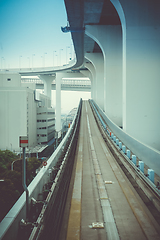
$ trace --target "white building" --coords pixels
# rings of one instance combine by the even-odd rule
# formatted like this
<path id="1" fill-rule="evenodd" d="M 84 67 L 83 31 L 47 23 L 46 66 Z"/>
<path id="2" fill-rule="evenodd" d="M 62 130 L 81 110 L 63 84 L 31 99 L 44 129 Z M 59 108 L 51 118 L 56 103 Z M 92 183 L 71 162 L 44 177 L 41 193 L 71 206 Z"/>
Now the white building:
<path id="1" fill-rule="evenodd" d="M 46 96 L 40 93 L 38 99 L 35 97 L 37 96 L 35 88 L 35 84 L 29 84 L 21 83 L 21 78 L 19 74 L 11 73 L 0 73 L 0 149 L 2 150 L 7 149 L 12 150 L 19 151 L 19 136 L 28 136 L 29 148 L 31 148 L 37 145 L 37 143 L 43 142 L 47 142 L 54 137 L 54 131 L 55 111 L 50 106 L 51 100 Z M 40 129 L 40 123 L 36 120 L 46 120 L 41 127 L 46 128 L 44 132 Z M 40 135 L 47 135 L 44 137 L 40 137 Z M 41 119 L 40 115 L 44 117 Z M 36 137 L 38 133 L 38 138 Z M 49 115 L 53 117 L 49 117 Z M 50 126 L 49 121 L 51 124 Z"/>
<path id="2" fill-rule="evenodd" d="M 38 100 L 37 113 L 37 139 L 38 143 L 44 143 L 49 141 L 54 138 L 55 132 L 55 113 L 54 109 L 50 107 L 51 103 L 51 101 L 49 98 L 42 94 L 36 92 L 36 100 Z"/>

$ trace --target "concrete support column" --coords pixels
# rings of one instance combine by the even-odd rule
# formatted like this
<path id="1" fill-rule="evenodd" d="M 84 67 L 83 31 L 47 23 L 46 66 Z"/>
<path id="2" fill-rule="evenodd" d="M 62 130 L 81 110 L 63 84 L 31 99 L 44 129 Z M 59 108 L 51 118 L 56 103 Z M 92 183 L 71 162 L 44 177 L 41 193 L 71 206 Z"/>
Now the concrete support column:
<path id="1" fill-rule="evenodd" d="M 94 95 L 95 91 L 94 86 L 95 81 L 95 77 L 96 73 L 95 75 L 95 69 L 92 63 L 88 62 L 87 63 L 86 61 L 85 66 L 90 72 L 89 79 L 90 77 L 91 83 L 91 97 L 94 101 L 95 99 L 95 93 Z"/>
<path id="2" fill-rule="evenodd" d="M 42 74 L 40 76 L 39 74 L 39 78 L 44 82 L 44 94 L 49 97 L 50 101 L 51 99 L 51 86 L 52 82 L 55 78 L 55 76 Z"/>
<path id="3" fill-rule="evenodd" d="M 86 27 L 86 34 L 95 40 L 99 45 L 100 46 L 103 53 L 104 59 L 104 86 L 103 84 L 104 90 L 104 109 L 108 117 L 119 126 L 122 126 L 122 33 L 121 26 L 117 26 L 111 25 L 113 26 L 97 25 L 89 25 L 87 26 Z"/>
<path id="4" fill-rule="evenodd" d="M 160 16 L 159 12 L 160 6 L 160 1 L 151 1 L 135 0 L 130 3 L 124 0 L 111 0 L 117 10 L 121 20 L 123 32 L 123 84 L 123 129 L 129 134 L 140 141 L 156 149 L 160 150 L 160 140 L 159 136 L 160 130 L 160 126 L 159 122 L 160 116 L 160 96 L 159 92 L 160 86 L 160 23 Z"/>
<path id="5" fill-rule="evenodd" d="M 95 76 L 94 80 L 95 80 L 93 84 L 94 92 L 94 99 L 99 106 L 104 110 L 104 63 L 103 54 L 99 53 L 86 53 L 85 58 L 89 60 L 93 65 L 95 69 Z"/>
<path id="6" fill-rule="evenodd" d="M 58 134 L 58 136 L 56 137 L 60 138 L 61 136 L 61 131 L 62 127 L 61 122 L 61 82 L 63 74 L 64 73 L 57 72 L 56 75 L 56 123 L 55 125 L 56 131 Z"/>

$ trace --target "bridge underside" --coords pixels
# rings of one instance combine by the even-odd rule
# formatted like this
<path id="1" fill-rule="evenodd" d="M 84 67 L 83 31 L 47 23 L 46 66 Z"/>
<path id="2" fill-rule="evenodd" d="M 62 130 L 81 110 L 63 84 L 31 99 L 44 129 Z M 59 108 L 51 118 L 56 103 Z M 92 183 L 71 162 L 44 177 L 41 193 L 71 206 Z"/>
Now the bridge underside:
<path id="1" fill-rule="evenodd" d="M 159 151 L 160 149 L 160 140 L 157 134 L 160 130 L 160 126 L 158 120 L 160 117 L 159 105 L 160 99 L 159 91 L 160 87 L 160 71 L 158 63 L 160 60 L 160 16 L 159 12 L 160 6 L 160 2 L 150 0 L 144 3 L 144 0 L 133 0 L 129 1 L 121 0 L 96 0 L 92 1 L 84 0 L 85 1 L 78 0 L 74 1 L 70 0 L 65 0 L 66 8 L 77 59 L 80 68 L 82 64 L 90 71 L 91 87 L 91 94 L 92 98 L 105 112 L 110 119 L 132 137 L 149 146 Z M 81 29 L 85 31 L 77 33 L 71 29 Z"/>

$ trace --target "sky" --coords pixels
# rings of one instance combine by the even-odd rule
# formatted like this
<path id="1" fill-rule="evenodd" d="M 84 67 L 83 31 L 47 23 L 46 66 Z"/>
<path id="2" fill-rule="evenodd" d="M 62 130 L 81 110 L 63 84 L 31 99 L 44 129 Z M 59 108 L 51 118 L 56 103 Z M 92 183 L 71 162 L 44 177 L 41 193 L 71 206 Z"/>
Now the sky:
<path id="1" fill-rule="evenodd" d="M 64 1 L 62 0 L 0 0 L 0 60 L 1 58 L 0 67 L 3 68 L 10 68 L 47 67 L 61 65 L 68 63 L 69 59 L 73 57 L 74 51 L 70 33 L 63 33 L 60 28 L 67 25 L 67 16 Z"/>
<path id="2" fill-rule="evenodd" d="M 65 114 L 66 115 L 74 108 L 78 107 L 78 105 L 80 101 L 81 97 L 84 100 L 90 99 L 90 94 L 89 92 L 73 91 L 61 91 L 61 114 Z M 52 106 L 55 107 L 56 95 L 55 90 L 52 90 Z"/>
<path id="3" fill-rule="evenodd" d="M 69 62 L 70 58 L 74 58 L 74 51 L 70 33 L 62 33 L 61 28 L 67 26 L 67 16 L 65 8 L 64 0 L 0 0 L 0 69 L 21 68 L 26 68 L 47 67 L 63 65 Z M 62 113 L 66 114 L 72 109 L 78 106 L 79 98 L 86 99 L 90 98 L 90 93 L 80 92 L 70 92 L 62 91 L 61 97 L 62 109 Z M 54 92 L 52 102 L 54 107 L 55 100 Z"/>

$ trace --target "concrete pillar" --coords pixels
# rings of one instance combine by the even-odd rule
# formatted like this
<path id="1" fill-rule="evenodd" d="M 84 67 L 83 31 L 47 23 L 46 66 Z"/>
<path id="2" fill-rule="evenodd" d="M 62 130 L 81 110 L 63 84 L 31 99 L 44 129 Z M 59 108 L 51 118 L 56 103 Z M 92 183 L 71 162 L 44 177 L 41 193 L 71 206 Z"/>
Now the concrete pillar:
<path id="1" fill-rule="evenodd" d="M 44 94 L 50 98 L 51 100 L 51 86 L 52 82 L 55 78 L 54 74 L 53 76 L 51 75 L 41 74 L 40 76 L 39 74 L 39 78 L 44 82 Z"/>
<path id="2" fill-rule="evenodd" d="M 160 96 L 159 92 L 160 86 L 160 44 L 160 16 L 159 12 L 160 6 L 160 1 L 156 1 L 148 0 L 149 1 L 138 0 L 130 1 L 130 5 L 126 0 L 111 0 L 119 14 L 122 25 L 123 33 L 123 127 L 126 132 L 135 138 L 144 143 L 160 151 L 160 140 L 159 136 L 160 130 L 160 126 L 159 122 L 160 116 L 160 108 L 159 110 Z"/>
<path id="3" fill-rule="evenodd" d="M 104 63 L 103 54 L 99 53 L 86 53 L 85 58 L 89 60 L 93 65 L 95 69 L 95 73 L 94 90 L 94 98 L 97 104 L 104 110 Z"/>
<path id="4" fill-rule="evenodd" d="M 121 26 L 117 26 L 97 25 L 90 25 L 86 26 L 86 34 L 95 40 L 99 46 L 100 46 L 103 53 L 104 59 L 104 109 L 108 117 L 119 126 L 122 126 L 122 33 Z"/>
<path id="5" fill-rule="evenodd" d="M 60 138 L 61 136 L 61 131 L 62 127 L 61 122 L 61 83 L 62 77 L 64 74 L 60 72 L 57 72 L 56 75 L 56 125 L 55 123 L 56 132 L 58 132 L 58 136 L 56 137 Z"/>
<path id="6" fill-rule="evenodd" d="M 88 61 L 86 63 L 85 61 L 85 66 L 90 72 L 90 76 L 89 77 L 91 81 L 91 97 L 94 101 L 95 99 L 95 90 L 94 86 L 95 80 L 95 69 L 92 63 Z"/>

